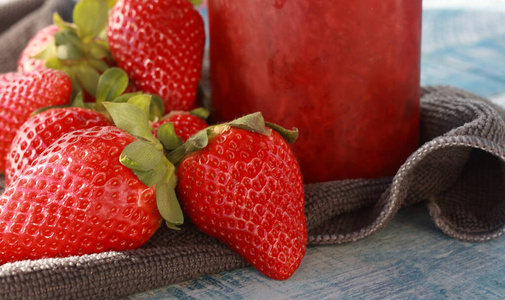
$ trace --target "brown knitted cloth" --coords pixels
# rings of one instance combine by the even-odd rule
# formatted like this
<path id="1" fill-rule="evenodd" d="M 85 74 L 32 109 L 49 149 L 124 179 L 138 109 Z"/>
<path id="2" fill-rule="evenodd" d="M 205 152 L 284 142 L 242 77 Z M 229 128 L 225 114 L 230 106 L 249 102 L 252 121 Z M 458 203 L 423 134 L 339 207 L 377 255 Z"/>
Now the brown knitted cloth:
<path id="1" fill-rule="evenodd" d="M 505 233 L 505 112 L 486 100 L 461 90 L 449 87 L 424 87 L 422 91 L 421 131 L 422 145 L 405 163 L 394 177 L 371 180 L 349 180 L 306 185 L 306 211 L 310 245 L 335 244 L 357 241 L 376 232 L 385 226 L 402 206 L 425 202 L 436 225 L 449 236 L 465 241 L 479 242 L 497 238 Z M 0 299 L 99 299 L 119 297 L 204 275 L 247 266 L 246 262 L 225 245 L 201 233 L 188 223 L 178 232 L 161 228 L 142 249 L 125 252 L 113 252 L 75 257 L 16 262 L 0 266 Z M 70 0 L 11 0 L 0 6 L 0 44 L 0 72 L 15 70 L 15 60 L 24 44 L 38 29 L 49 24 L 52 12 L 68 4 Z M 4 188 L 4 180 L 0 177 L 0 193 Z M 28 15 L 19 21 L 14 17 Z M 6 5 L 11 5 L 7 14 Z"/>

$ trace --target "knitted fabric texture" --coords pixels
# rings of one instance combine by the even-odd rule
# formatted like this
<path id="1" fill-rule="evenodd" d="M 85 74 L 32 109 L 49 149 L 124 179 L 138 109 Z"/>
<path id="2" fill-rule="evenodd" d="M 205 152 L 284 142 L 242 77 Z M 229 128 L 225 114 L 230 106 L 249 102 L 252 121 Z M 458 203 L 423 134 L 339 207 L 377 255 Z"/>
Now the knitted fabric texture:
<path id="1" fill-rule="evenodd" d="M 306 185 L 306 210 L 309 245 L 337 244 L 353 242 L 367 237 L 383 228 L 402 207 L 422 202 L 426 203 L 434 223 L 446 234 L 461 241 L 481 242 L 500 237 L 505 231 L 505 112 L 485 99 L 459 89 L 450 87 L 423 87 L 422 91 L 421 108 L 421 141 L 419 149 L 410 156 L 394 177 L 369 180 L 347 180 Z M 205 275 L 247 266 L 246 262 L 226 245 L 203 234 L 188 222 L 179 232 L 161 228 L 149 242 L 139 249 L 125 252 L 112 252 L 74 257 L 22 261 L 0 265 L 0 299 L 99 299 L 120 297 Z M 17 57 L 30 37 L 50 22 L 53 11 L 67 12 L 69 0 L 10 0 L 0 5 L 0 47 L 3 51 L 0 57 L 0 73 L 15 70 Z M 4 178 L 0 176 L 0 192 L 4 191 Z"/>

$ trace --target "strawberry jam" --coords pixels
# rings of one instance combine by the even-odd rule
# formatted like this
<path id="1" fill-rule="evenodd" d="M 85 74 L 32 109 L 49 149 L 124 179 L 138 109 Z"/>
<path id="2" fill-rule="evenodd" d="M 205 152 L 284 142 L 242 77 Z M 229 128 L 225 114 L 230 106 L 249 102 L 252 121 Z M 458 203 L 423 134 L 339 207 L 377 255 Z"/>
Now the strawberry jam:
<path id="1" fill-rule="evenodd" d="M 395 174 L 398 168 L 418 146 L 419 115 L 421 0 L 368 0 L 346 1 L 284 0 L 211 0 L 209 4 L 211 77 L 213 113 L 217 121 L 226 121 L 251 112 L 261 111 L 266 120 L 287 127 L 298 127 L 301 136 L 292 147 L 299 161 L 306 183 L 352 178 L 373 178 Z"/>

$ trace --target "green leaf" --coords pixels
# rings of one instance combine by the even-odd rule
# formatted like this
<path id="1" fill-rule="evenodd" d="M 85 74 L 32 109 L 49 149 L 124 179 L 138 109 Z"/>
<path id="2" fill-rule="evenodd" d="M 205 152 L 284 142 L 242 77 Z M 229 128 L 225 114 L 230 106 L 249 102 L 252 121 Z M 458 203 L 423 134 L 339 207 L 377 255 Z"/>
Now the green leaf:
<path id="1" fill-rule="evenodd" d="M 65 22 L 58 13 L 54 13 L 53 16 L 53 22 L 60 30 L 71 29 L 75 29 L 75 25 L 71 23 Z"/>
<path id="2" fill-rule="evenodd" d="M 226 123 L 232 126 L 244 129 L 266 135 L 269 135 L 270 131 L 266 128 L 264 119 L 261 113 L 260 112 L 256 112 L 242 117 L 232 121 L 233 122 Z"/>
<path id="3" fill-rule="evenodd" d="M 135 141 L 127 145 L 124 149 L 120 157 L 120 160 L 122 164 L 133 170 L 144 171 L 152 170 L 159 164 L 162 157 L 162 152 L 158 149 L 151 143 L 144 141 Z"/>
<path id="4" fill-rule="evenodd" d="M 150 109 L 151 103 L 151 95 L 145 94 L 139 94 L 141 95 L 137 95 L 130 98 L 127 103 L 129 103 L 139 108 L 143 111 L 145 115 L 149 116 Z"/>
<path id="5" fill-rule="evenodd" d="M 123 93 L 126 89 L 128 85 L 128 76 L 125 71 L 119 68 L 115 67 L 106 70 L 100 77 L 98 83 L 96 96 L 96 100 L 97 104 L 104 102 L 108 102 L 112 101 Z"/>
<path id="6" fill-rule="evenodd" d="M 198 117 L 203 120 L 205 120 L 209 117 L 210 113 L 210 112 L 208 109 L 201 107 L 194 109 L 190 111 L 190 114 Z"/>
<path id="7" fill-rule="evenodd" d="M 135 92 L 131 93 L 125 93 L 120 95 L 120 96 L 113 99 L 112 102 L 117 103 L 123 103 L 128 102 L 129 99 L 135 96 L 140 95 L 143 93 L 141 92 Z"/>
<path id="8" fill-rule="evenodd" d="M 77 27 L 80 35 L 83 39 L 88 41 L 94 38 L 106 27 L 108 15 L 108 9 L 107 5 L 104 1 L 96 0 L 82 0 L 75 5 L 73 13 L 73 20 Z"/>
<path id="9" fill-rule="evenodd" d="M 84 64 L 79 64 L 76 68 L 76 75 L 79 82 L 84 89 L 90 94 L 95 97 L 97 93 L 97 88 L 100 76 L 100 74 L 94 69 L 88 65 Z"/>
<path id="10" fill-rule="evenodd" d="M 83 56 L 82 45 L 74 30 L 70 29 L 65 29 L 60 31 L 59 31 L 54 34 L 54 43 L 56 46 L 56 55 L 58 59 L 63 60 L 80 60 Z"/>
<path id="11" fill-rule="evenodd" d="M 186 146 L 186 153 L 190 153 L 205 148 L 208 144 L 210 132 L 211 132 L 212 128 L 208 128 L 210 129 L 205 129 L 200 131 L 188 139 L 185 144 Z"/>
<path id="12" fill-rule="evenodd" d="M 82 58 L 83 54 L 82 50 L 78 47 L 72 44 L 67 44 L 65 45 L 57 46 L 56 51 L 56 57 L 61 60 L 79 60 Z"/>
<path id="13" fill-rule="evenodd" d="M 212 133 L 215 128 L 220 126 L 225 127 L 228 125 L 218 125 L 216 126 L 212 126 L 200 131 L 194 135 L 189 138 L 184 144 L 172 151 L 167 155 L 168 160 L 175 165 L 181 161 L 184 156 L 192 152 L 200 150 L 206 147 L 208 144 L 209 137 Z"/>
<path id="14" fill-rule="evenodd" d="M 154 186 L 155 182 L 155 175 L 154 170 L 141 171 L 137 170 L 132 170 L 133 172 L 139 180 L 147 186 L 150 187 Z"/>
<path id="15" fill-rule="evenodd" d="M 157 135 L 157 137 L 163 145 L 166 150 L 171 150 L 175 149 L 183 144 L 183 139 L 178 136 L 177 135 L 174 128 L 174 124 L 172 122 L 168 122 L 163 124 L 158 128 Z"/>
<path id="16" fill-rule="evenodd" d="M 153 121 L 156 119 L 160 118 L 163 116 L 164 112 L 164 104 L 162 98 L 157 95 L 152 95 L 152 98 L 150 112 L 150 120 Z"/>
<path id="17" fill-rule="evenodd" d="M 109 9 L 113 8 L 117 1 L 118 0 L 105 0 L 106 4 Z"/>
<path id="18" fill-rule="evenodd" d="M 136 175 L 141 182 L 150 187 L 155 186 L 157 206 L 160 213 L 165 220 L 170 228 L 177 229 L 177 226 L 182 224 L 184 220 L 182 210 L 177 199 L 175 191 L 177 180 L 175 173 L 175 166 L 168 161 L 163 154 L 163 150 L 158 148 L 154 143 L 143 141 L 135 141 L 126 146 L 120 156 L 120 162 L 125 166 L 131 169 Z M 129 104 L 115 104 L 120 106 L 131 105 Z M 115 103 L 105 103 L 106 106 Z"/>
<path id="19" fill-rule="evenodd" d="M 60 60 L 56 57 L 51 57 L 47 59 L 44 65 L 45 65 L 46 68 L 55 69 L 59 70 L 62 68 L 62 64 Z"/>
<path id="20" fill-rule="evenodd" d="M 84 99 L 82 91 L 80 93 L 79 91 L 72 101 L 71 106 L 74 107 L 85 107 Z"/>
<path id="21" fill-rule="evenodd" d="M 175 184 L 169 182 L 157 185 L 156 190 L 157 206 L 160 213 L 167 223 L 167 226 L 173 229 L 177 229 L 177 226 L 183 224 L 184 220 L 183 213 L 177 198 L 175 191 Z"/>
<path id="22" fill-rule="evenodd" d="M 164 112 L 164 109 L 163 102 L 159 96 L 146 94 L 142 94 L 142 92 L 135 92 L 131 93 L 125 93 L 113 99 L 112 102 L 117 103 L 121 103 L 128 102 L 130 99 L 139 95 L 147 95 L 151 97 L 151 103 L 149 113 L 149 120 L 152 121 L 156 120 L 162 117 Z"/>
<path id="23" fill-rule="evenodd" d="M 297 128 L 292 128 L 294 129 L 290 130 L 284 128 L 279 125 L 267 122 L 265 122 L 266 126 L 267 126 L 271 128 L 275 131 L 279 133 L 288 143 L 293 143 L 298 139 L 299 133 Z"/>
<path id="24" fill-rule="evenodd" d="M 191 2 L 194 6 L 198 6 L 202 4 L 202 0 L 189 0 L 189 2 Z"/>
<path id="25" fill-rule="evenodd" d="M 73 45 L 79 48 L 81 48 L 82 44 L 79 38 L 76 33 L 73 29 L 66 29 L 56 32 L 54 35 L 55 42 L 56 46 L 67 45 Z"/>
<path id="26" fill-rule="evenodd" d="M 33 58 L 46 61 L 47 60 L 50 58 L 55 56 L 56 54 L 56 48 L 54 42 L 49 42 L 47 46 L 42 51 L 31 57 Z"/>
<path id="27" fill-rule="evenodd" d="M 109 54 L 108 49 L 102 45 L 98 43 L 91 43 L 91 44 L 89 47 L 89 52 L 91 56 L 97 59 L 102 59 L 108 56 Z"/>
<path id="28" fill-rule="evenodd" d="M 71 81 L 72 86 L 71 99 L 74 99 L 78 94 L 83 92 L 83 89 L 79 82 L 75 73 L 75 68 L 69 68 L 65 66 L 62 65 L 60 69 L 68 75 Z M 46 63 L 46 64 L 50 61 L 47 61 Z"/>
<path id="29" fill-rule="evenodd" d="M 178 229 L 177 226 L 182 224 L 184 219 L 182 210 L 176 196 L 175 190 L 177 179 L 175 172 L 175 166 L 168 161 L 163 154 L 163 150 L 158 148 L 154 143 L 143 141 L 134 141 L 125 147 L 120 157 L 120 162 L 125 166 L 131 169 L 141 182 L 150 187 L 155 186 L 157 206 L 160 213 L 167 223 L 167 226 L 173 229 Z M 127 104 L 105 103 L 106 107 L 110 104 L 119 107 L 132 104 Z"/>
<path id="30" fill-rule="evenodd" d="M 87 63 L 92 67 L 98 71 L 103 73 L 104 72 L 111 67 L 101 59 L 89 58 L 89 56 L 86 60 Z"/>
<path id="31" fill-rule="evenodd" d="M 136 137 L 150 141 L 154 143 L 160 143 L 153 135 L 150 128 L 149 124 L 148 115 L 140 108 L 130 103 L 122 103 L 104 102 L 103 104 L 111 116 L 116 126 L 125 131 Z"/>
<path id="32" fill-rule="evenodd" d="M 166 160 L 162 152 L 153 143 L 142 141 L 136 141 L 126 146 L 120 156 L 120 162 L 125 166 L 131 169 L 146 186 L 152 186 L 161 181 L 166 172 L 167 171 L 157 169 L 157 166 L 159 166 L 163 163 L 161 159 Z"/>

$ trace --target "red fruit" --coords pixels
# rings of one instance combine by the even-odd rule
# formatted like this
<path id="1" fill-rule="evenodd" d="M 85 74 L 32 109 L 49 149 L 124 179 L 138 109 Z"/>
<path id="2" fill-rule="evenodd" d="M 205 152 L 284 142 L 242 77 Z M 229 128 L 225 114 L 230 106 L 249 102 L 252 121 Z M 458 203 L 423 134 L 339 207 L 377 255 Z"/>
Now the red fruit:
<path id="1" fill-rule="evenodd" d="M 186 155 L 180 163 L 177 173 L 179 179 L 177 190 L 182 205 L 194 224 L 202 231 L 226 243 L 246 260 L 266 276 L 276 279 L 288 279 L 298 267 L 305 253 L 307 240 L 306 223 L 304 212 L 304 189 L 301 173 L 297 162 L 285 140 L 275 131 L 267 135 L 235 127 L 222 127 L 213 131 L 209 137 L 208 144 L 205 148 Z"/>
<path id="2" fill-rule="evenodd" d="M 162 1 L 140 0 L 119 0 L 110 13 L 108 21 L 107 34 L 110 51 L 118 66 L 126 71 L 136 86 L 145 93 L 157 94 L 163 99 L 166 113 L 173 110 L 183 110 L 188 111 L 196 106 L 196 98 L 197 88 L 200 80 L 205 36 L 203 21 L 200 15 L 188 0 L 166 0 Z"/>
<path id="3" fill-rule="evenodd" d="M 7 156 L 6 173 L 5 181 L 7 185 L 14 181 L 38 156 L 56 140 L 64 134 L 70 132 L 80 129 L 90 128 L 96 126 L 106 126 L 112 124 L 105 116 L 95 111 L 83 108 L 72 107 L 70 108 L 58 108 L 50 109 L 30 117 L 20 128 L 14 138 Z"/>
<path id="4" fill-rule="evenodd" d="M 158 128 L 162 125 L 171 121 L 174 125 L 174 129 L 177 136 L 181 137 L 184 142 L 191 136 L 195 134 L 199 131 L 208 127 L 207 123 L 199 117 L 186 112 L 179 112 L 177 113 L 172 113 L 168 115 L 160 121 L 154 123 L 152 126 L 154 129 L 154 134 L 156 135 Z"/>
<path id="5" fill-rule="evenodd" d="M 157 209 L 154 190 L 141 183 L 134 173 L 119 162 L 119 156 L 125 146 L 137 139 L 114 126 L 106 126 L 74 131 L 66 134 L 56 141 L 32 163 L 5 192 L 0 198 L 0 264 L 19 260 L 78 255 L 114 250 L 118 251 L 136 248 L 145 243 L 159 227 L 162 219 Z"/>
<path id="6" fill-rule="evenodd" d="M 54 42 L 54 34 L 60 30 L 56 25 L 49 25 L 38 32 L 27 44 L 21 54 L 18 61 L 18 72 L 29 72 L 34 70 L 39 69 L 44 67 L 45 61 L 34 58 L 33 57 L 48 47 L 49 44 Z"/>
<path id="7" fill-rule="evenodd" d="M 5 173 L 6 163 L 6 157 L 11 143 L 18 129 L 29 117 L 31 113 L 40 108 L 48 106 L 63 105 L 69 103 L 72 88 L 70 80 L 65 74 L 59 71 L 48 69 L 40 69 L 31 72 L 23 73 L 7 73 L 0 75 L 0 173 Z"/>

